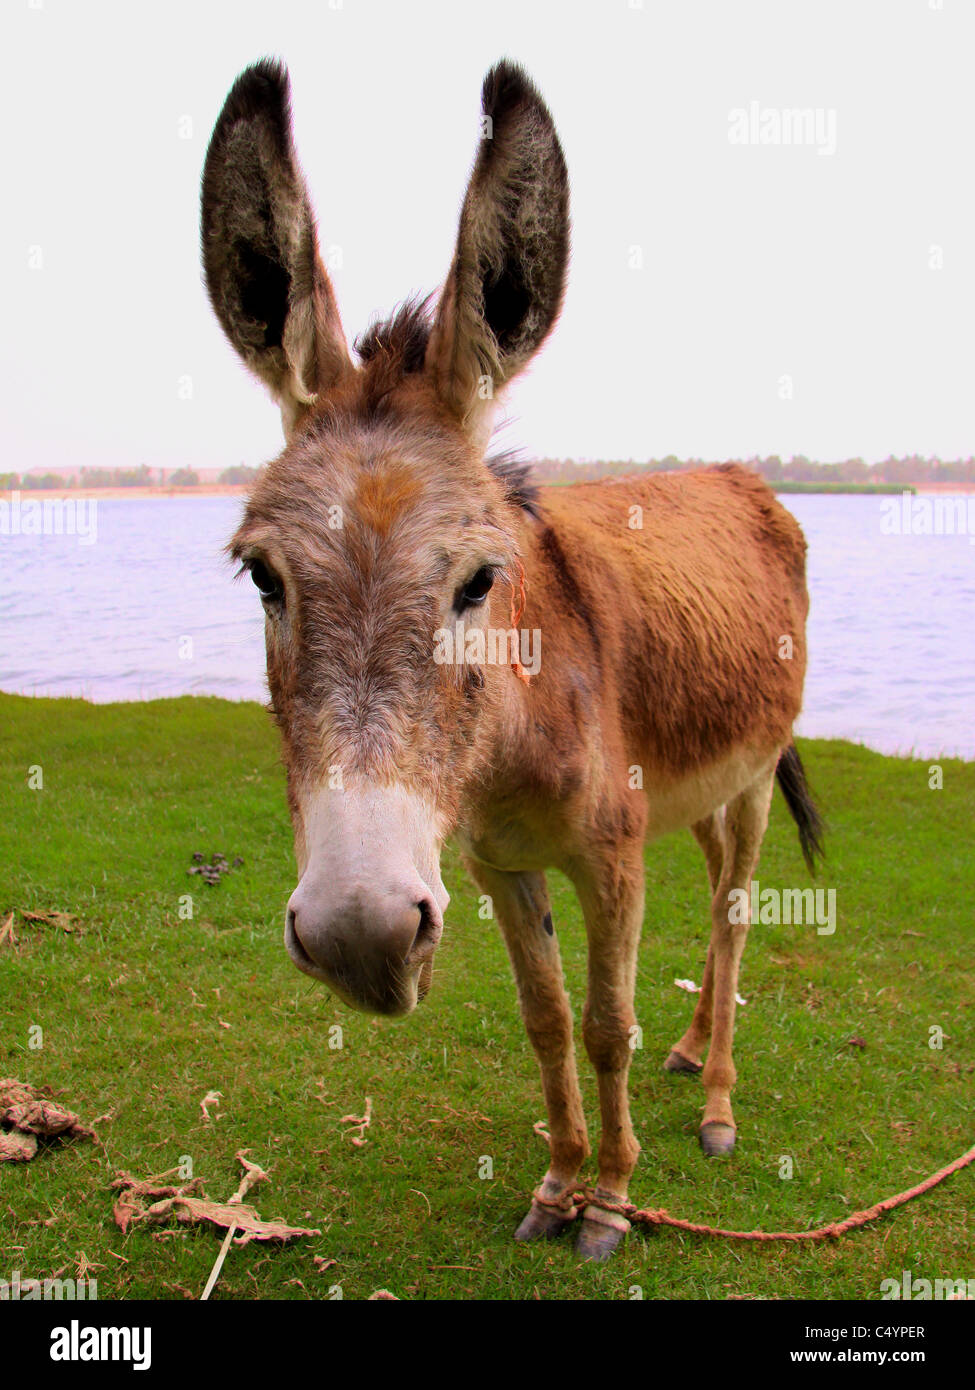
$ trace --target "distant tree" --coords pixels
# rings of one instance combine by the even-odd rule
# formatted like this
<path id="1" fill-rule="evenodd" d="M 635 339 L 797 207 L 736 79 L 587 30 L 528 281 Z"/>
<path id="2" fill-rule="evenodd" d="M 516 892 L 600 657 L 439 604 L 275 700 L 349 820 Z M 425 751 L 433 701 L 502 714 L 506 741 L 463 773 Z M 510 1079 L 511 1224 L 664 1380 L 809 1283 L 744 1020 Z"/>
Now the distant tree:
<path id="1" fill-rule="evenodd" d="M 845 460 L 840 466 L 840 475 L 843 481 L 854 482 L 864 482 L 869 480 L 871 472 L 870 468 L 860 457 Z"/>
<path id="2" fill-rule="evenodd" d="M 61 476 L 50 473 L 42 474 L 24 474 L 21 485 L 25 490 L 65 488 L 64 480 Z"/>
<path id="3" fill-rule="evenodd" d="M 229 467 L 221 472 L 218 478 L 220 484 L 238 485 L 249 483 L 257 476 L 258 468 L 242 464 Z"/>
<path id="4" fill-rule="evenodd" d="M 198 473 L 191 469 L 176 469 L 168 478 L 168 485 L 188 487 L 198 485 L 200 480 Z"/>
<path id="5" fill-rule="evenodd" d="M 20 476 L 15 473 L 0 473 L 0 489 L 17 489 L 20 485 Z"/>
<path id="6" fill-rule="evenodd" d="M 915 454 L 899 458 L 892 456 L 877 464 L 868 464 L 861 458 L 849 458 L 837 463 L 820 463 L 799 453 L 785 463 L 776 455 L 761 458 L 754 456 L 744 460 L 745 465 L 770 482 L 797 482 L 832 485 L 846 483 L 916 486 L 928 481 L 955 482 L 975 482 L 975 458 L 952 460 L 927 459 Z M 542 458 L 531 461 L 531 468 L 538 483 L 567 483 L 628 474 L 667 471 L 684 471 L 712 464 L 716 460 L 680 459 L 671 454 L 662 459 L 636 460 L 581 460 Z"/>
<path id="7" fill-rule="evenodd" d="M 117 469 L 112 471 L 112 485 L 120 487 L 143 486 L 150 484 L 152 479 L 152 471 L 148 465 L 142 465 L 132 469 Z"/>
<path id="8" fill-rule="evenodd" d="M 113 470 L 87 467 L 81 467 L 81 485 L 86 488 L 96 488 L 109 487 L 113 485 Z"/>
<path id="9" fill-rule="evenodd" d="M 907 474 L 902 460 L 890 455 L 879 465 L 880 472 L 885 482 L 894 483 L 902 483 L 908 481 Z"/>

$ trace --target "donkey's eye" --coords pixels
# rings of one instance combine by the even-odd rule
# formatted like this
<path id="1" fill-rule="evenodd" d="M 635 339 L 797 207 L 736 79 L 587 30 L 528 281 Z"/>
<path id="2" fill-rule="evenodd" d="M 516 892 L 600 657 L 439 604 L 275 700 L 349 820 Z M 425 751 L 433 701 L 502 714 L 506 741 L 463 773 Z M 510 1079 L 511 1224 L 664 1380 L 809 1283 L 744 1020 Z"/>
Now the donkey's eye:
<path id="1" fill-rule="evenodd" d="M 454 603 L 455 610 L 461 612 L 465 607 L 482 605 L 494 584 L 495 574 L 493 568 L 484 565 L 458 590 Z"/>
<path id="2" fill-rule="evenodd" d="M 279 579 L 268 568 L 264 563 L 256 559 L 250 562 L 248 566 L 251 577 L 264 602 L 280 602 L 284 596 L 283 587 Z"/>

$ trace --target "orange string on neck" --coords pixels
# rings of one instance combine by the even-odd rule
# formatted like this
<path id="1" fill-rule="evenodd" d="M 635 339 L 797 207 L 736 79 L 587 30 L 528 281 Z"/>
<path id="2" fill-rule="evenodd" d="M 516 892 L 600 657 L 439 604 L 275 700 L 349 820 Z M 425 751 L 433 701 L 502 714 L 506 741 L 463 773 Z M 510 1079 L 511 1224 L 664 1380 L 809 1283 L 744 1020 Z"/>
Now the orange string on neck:
<path id="1" fill-rule="evenodd" d="M 519 624 L 523 616 L 526 605 L 526 585 L 524 569 L 519 559 L 517 562 L 519 575 L 517 599 L 517 606 L 514 580 L 508 579 L 512 589 L 510 609 L 510 628 L 515 632 L 515 648 L 510 664 L 515 676 L 527 686 L 532 679 L 520 660 Z"/>

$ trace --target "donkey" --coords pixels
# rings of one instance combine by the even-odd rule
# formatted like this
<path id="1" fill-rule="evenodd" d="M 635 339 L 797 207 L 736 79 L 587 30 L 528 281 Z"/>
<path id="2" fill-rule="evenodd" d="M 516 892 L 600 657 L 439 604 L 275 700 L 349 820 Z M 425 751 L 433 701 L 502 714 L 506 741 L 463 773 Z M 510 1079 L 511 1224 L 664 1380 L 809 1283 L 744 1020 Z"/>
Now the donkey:
<path id="1" fill-rule="evenodd" d="M 285 945 L 295 965 L 353 1007 L 389 1015 L 408 1014 L 429 990 L 448 897 L 440 875 L 441 845 L 452 834 L 480 891 L 490 897 L 512 964 L 524 1023 L 539 1063 L 551 1134 L 550 1164 L 515 1238 L 557 1236 L 578 1213 L 571 1197 L 589 1147 L 574 1058 L 572 1025 L 544 871 L 563 869 L 581 899 L 589 947 L 583 1039 L 598 1080 L 602 1125 L 596 1189 L 579 1218 L 577 1248 L 584 1258 L 608 1257 L 629 1225 L 619 1212 L 639 1153 L 627 1104 L 637 946 L 644 909 L 644 842 L 688 826 L 704 851 L 711 891 L 711 934 L 701 992 L 689 1027 L 666 1058 L 669 1072 L 701 1073 L 706 1098 L 699 1136 L 705 1155 L 730 1154 L 734 1144 L 732 1039 L 738 971 L 748 925 L 729 910 L 729 893 L 750 887 L 778 774 L 808 862 L 819 849 L 819 823 L 792 740 L 805 670 L 805 539 L 759 477 L 732 464 L 685 474 L 540 489 L 511 455 L 487 456 L 497 395 L 536 355 L 561 311 L 569 243 L 568 173 L 551 116 L 531 80 L 511 61 L 498 62 L 482 84 L 482 138 L 461 212 L 454 258 L 436 308 L 413 300 L 365 333 L 350 356 L 293 143 L 287 69 L 264 59 L 237 78 L 213 131 L 202 182 L 202 252 L 208 295 L 227 338 L 281 407 L 286 448 L 259 473 L 230 549 L 257 586 L 264 609 L 270 706 L 281 733 L 299 879 L 286 907 Z M 544 653 L 533 674 L 518 644 L 518 632 L 542 634 Z"/>

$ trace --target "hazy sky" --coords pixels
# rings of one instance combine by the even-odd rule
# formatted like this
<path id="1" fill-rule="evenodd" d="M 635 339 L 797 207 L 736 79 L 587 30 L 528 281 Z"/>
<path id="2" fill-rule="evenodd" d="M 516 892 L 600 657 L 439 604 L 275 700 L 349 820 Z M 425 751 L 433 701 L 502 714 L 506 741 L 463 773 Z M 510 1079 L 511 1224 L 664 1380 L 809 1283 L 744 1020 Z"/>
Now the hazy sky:
<path id="1" fill-rule="evenodd" d="M 2 0 L 5 209 L 0 231 L 4 320 L 0 470 L 91 465 L 213 466 L 262 461 L 281 449 L 278 413 L 223 340 L 200 283 L 197 192 L 208 136 L 237 71 L 264 54 L 280 55 L 292 69 L 297 145 L 319 215 L 322 245 L 342 265 L 332 273 L 349 337 L 411 292 L 436 288 L 447 270 L 477 129 L 482 73 L 502 54 L 524 63 L 547 99 L 562 137 L 572 180 L 573 257 L 564 315 L 546 350 L 510 394 L 508 441 L 538 455 L 643 459 L 672 453 L 708 459 L 798 453 L 825 460 L 913 452 L 953 457 L 975 453 L 972 404 L 975 385 L 975 2 L 960 0 L 610 0 L 587 3 L 331 0 L 260 3 L 94 3 L 89 0 Z M 819 111 L 809 144 L 740 143 L 741 131 L 774 137 L 783 109 Z"/>

